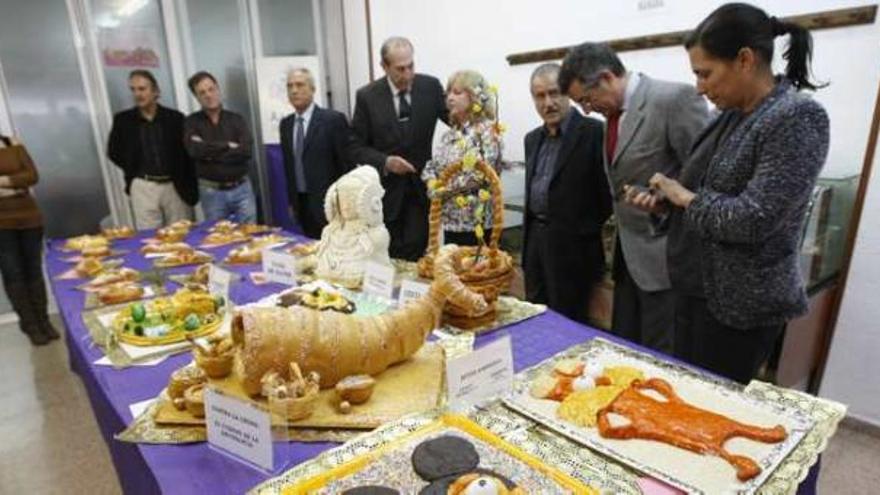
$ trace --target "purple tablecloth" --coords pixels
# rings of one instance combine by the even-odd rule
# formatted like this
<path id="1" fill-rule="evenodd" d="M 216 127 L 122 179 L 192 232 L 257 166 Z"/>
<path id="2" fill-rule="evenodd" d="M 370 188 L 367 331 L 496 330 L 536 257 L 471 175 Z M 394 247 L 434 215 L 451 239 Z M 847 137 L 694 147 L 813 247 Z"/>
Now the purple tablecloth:
<path id="1" fill-rule="evenodd" d="M 56 276 L 70 268 L 73 264 L 63 261 L 71 255 L 57 250 L 63 241 L 51 241 L 46 256 L 47 271 L 53 279 L 52 288 L 67 330 L 66 336 L 71 367 L 83 380 L 102 434 L 108 445 L 122 487 L 126 493 L 242 493 L 266 479 L 266 475 L 211 450 L 205 443 L 186 445 L 138 445 L 116 441 L 113 436 L 133 420 L 128 405 L 154 397 L 164 388 L 171 373 L 192 359 L 188 354 L 173 356 L 157 366 L 129 368 L 122 370 L 92 364 L 103 354 L 91 341 L 81 317 L 85 294 L 74 288 L 82 280 L 55 280 Z M 519 370 L 531 366 L 562 350 L 600 335 L 613 340 L 618 340 L 603 332 L 575 323 L 552 311 L 477 339 L 477 347 L 509 334 L 513 343 L 515 368 Z M 280 284 L 253 285 L 246 277 L 246 273 L 260 269 L 254 265 L 234 270 L 245 277 L 231 288 L 231 297 L 237 304 L 251 302 L 283 288 Z M 287 450 L 289 466 L 303 462 L 338 444 L 293 442 Z M 150 262 L 138 253 L 142 243 L 139 239 L 115 241 L 115 248 L 128 251 L 124 254 L 125 265 L 137 269 L 150 269 Z M 814 493 L 818 463 L 800 488 L 799 493 Z M 218 262 L 233 246 L 209 249 Z M 195 245 L 205 234 L 197 228 L 187 241 Z M 167 273 L 185 273 L 191 271 L 193 267 L 170 269 Z M 167 289 L 176 289 L 172 283 Z"/>

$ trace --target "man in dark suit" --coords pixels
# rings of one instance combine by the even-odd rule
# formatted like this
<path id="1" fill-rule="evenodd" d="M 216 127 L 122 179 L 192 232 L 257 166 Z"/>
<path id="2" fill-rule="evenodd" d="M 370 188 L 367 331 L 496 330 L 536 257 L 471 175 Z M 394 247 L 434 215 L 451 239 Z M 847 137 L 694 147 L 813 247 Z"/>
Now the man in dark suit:
<path id="1" fill-rule="evenodd" d="M 560 68 L 559 64 L 543 64 L 535 70 L 530 78 L 531 93 L 536 110 L 543 120 L 543 125 L 529 132 L 525 138 L 526 171 L 523 260 L 527 300 L 542 303 L 576 321 L 586 322 L 588 303 L 593 287 L 602 279 L 605 266 L 601 229 L 611 212 L 611 199 L 602 158 L 603 137 L 602 124 L 596 120 L 584 117 L 571 107 L 569 100 L 561 91 L 557 81 Z"/>
<path id="2" fill-rule="evenodd" d="M 351 143 L 351 131 L 344 115 L 336 111 L 319 107 L 314 101 L 315 84 L 313 76 L 308 69 L 298 68 L 290 71 L 287 80 L 288 98 L 295 111 L 280 122 L 280 137 L 283 154 L 289 201 L 295 218 L 307 236 L 318 239 L 327 223 L 324 210 L 324 201 L 326 192 L 332 183 L 352 168 L 347 154 Z"/>
<path id="3" fill-rule="evenodd" d="M 183 140 L 184 117 L 181 112 L 158 105 L 159 88 L 154 76 L 147 70 L 133 70 L 129 76 L 129 85 L 136 107 L 115 114 L 108 142 L 108 157 L 123 170 L 126 186 L 125 191 L 130 197 L 134 213 L 136 228 L 141 229 L 155 228 L 183 219 L 193 219 L 193 207 L 198 201 L 198 192 L 195 168 L 184 147 Z"/>
<path id="4" fill-rule="evenodd" d="M 427 220 L 429 203 L 425 185 L 420 178 L 424 165 L 431 157 L 431 149 L 435 127 L 438 120 L 447 121 L 448 117 L 442 86 L 435 77 L 414 73 L 413 46 L 406 38 L 394 37 L 385 41 L 381 49 L 382 65 L 386 76 L 358 89 L 352 125 L 359 142 L 354 155 L 356 163 L 372 165 L 379 170 L 385 190 L 384 200 L 384 220 L 391 236 L 390 255 L 395 258 L 416 260 L 423 255 L 427 246 L 428 228 Z"/>

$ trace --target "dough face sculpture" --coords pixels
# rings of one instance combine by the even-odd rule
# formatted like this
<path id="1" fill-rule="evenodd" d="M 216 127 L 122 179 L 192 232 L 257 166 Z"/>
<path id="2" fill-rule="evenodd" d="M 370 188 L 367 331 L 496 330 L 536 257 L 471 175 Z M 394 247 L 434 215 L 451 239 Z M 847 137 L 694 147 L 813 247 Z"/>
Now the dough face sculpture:
<path id="1" fill-rule="evenodd" d="M 786 429 L 780 425 L 770 428 L 766 428 L 744 424 L 716 413 L 699 408 L 685 402 L 677 395 L 670 384 L 662 379 L 653 378 L 646 381 L 636 380 L 605 408 L 600 411 L 597 418 L 599 431 L 604 438 L 629 439 L 635 438 L 658 441 L 701 454 L 710 454 L 720 456 L 735 468 L 739 480 L 746 481 L 760 474 L 761 469 L 755 461 L 749 457 L 731 454 L 724 449 L 725 442 L 734 437 L 742 437 L 765 443 L 779 443 L 787 437 Z M 630 422 L 623 426 L 611 426 L 608 416 L 611 412 L 627 418 Z M 652 390 L 662 395 L 667 401 L 661 401 L 645 395 L 641 390 Z"/>
<path id="2" fill-rule="evenodd" d="M 271 307 L 244 308 L 234 319 L 232 328 L 233 338 L 242 348 L 240 352 L 243 373 L 242 380 L 245 391 L 253 396 L 261 392 L 260 380 L 266 373 L 274 371 L 286 377 L 291 362 L 297 362 L 305 374 L 314 371 L 320 374 L 320 388 L 329 388 L 347 376 L 362 374 L 376 375 L 394 364 L 404 361 L 421 348 L 428 333 L 438 326 L 444 306 L 448 300 L 479 314 L 485 311 L 487 304 L 484 298 L 464 285 L 456 275 L 453 266 L 453 255 L 458 248 L 454 246 L 446 246 L 439 251 L 435 264 L 435 278 L 428 293 L 421 298 L 410 302 L 402 308 L 376 316 L 367 317 L 330 311 L 320 311 L 300 306 L 287 308 Z"/>
<path id="3" fill-rule="evenodd" d="M 317 262 L 316 275 L 320 278 L 348 288 L 356 288 L 360 286 L 363 278 L 363 263 L 368 260 L 387 265 L 391 263 L 388 251 L 391 238 L 383 223 L 382 200 L 384 193 L 378 173 L 373 167 L 360 166 L 344 175 L 328 189 L 325 199 L 325 213 L 329 223 L 323 230 L 317 252 Z"/>

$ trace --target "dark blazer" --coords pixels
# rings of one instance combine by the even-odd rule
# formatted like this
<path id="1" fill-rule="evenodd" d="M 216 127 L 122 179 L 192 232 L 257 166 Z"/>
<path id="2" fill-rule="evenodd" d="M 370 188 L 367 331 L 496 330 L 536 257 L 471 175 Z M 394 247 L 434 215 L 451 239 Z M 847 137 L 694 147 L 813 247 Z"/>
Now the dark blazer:
<path id="1" fill-rule="evenodd" d="M 191 205 L 198 203 L 198 189 L 195 168 L 191 159 L 184 149 L 183 135 L 184 116 L 181 112 L 158 105 L 155 119 L 162 127 L 167 156 L 163 158 L 168 164 L 175 189 L 182 200 Z M 140 111 L 136 107 L 115 114 L 108 142 L 108 156 L 124 173 L 126 187 L 124 192 L 129 193 L 132 180 L 136 177 L 138 158 L 141 153 L 141 142 L 137 128 Z"/>
<path id="2" fill-rule="evenodd" d="M 427 199 L 425 186 L 420 177 L 421 172 L 431 155 L 434 131 L 438 120 L 448 121 L 448 111 L 445 104 L 444 92 L 439 80 L 431 76 L 417 74 L 413 80 L 411 94 L 411 105 L 410 136 L 405 136 L 399 124 L 391 90 L 385 76 L 357 90 L 352 126 L 358 139 L 358 145 L 354 152 L 355 163 L 372 165 L 379 170 L 385 190 L 384 203 L 385 222 L 396 220 L 403 206 L 405 193 L 409 188 L 418 191 Z M 417 169 L 417 173 L 403 176 L 384 172 L 385 161 L 389 155 L 399 155 L 407 160 Z"/>
<path id="3" fill-rule="evenodd" d="M 334 110 L 321 108 L 316 105 L 306 131 L 303 157 L 307 187 L 307 197 L 308 205 L 301 205 L 295 182 L 293 146 L 293 133 L 295 122 L 295 113 L 285 117 L 280 123 L 280 138 L 283 155 L 289 201 L 297 215 L 306 210 L 320 217 L 312 220 L 319 221 L 319 226 L 326 225 L 326 219 L 323 214 L 324 210 L 324 197 L 330 185 L 352 168 L 348 154 L 351 143 L 351 134 L 346 117 L 341 113 Z"/>
<path id="4" fill-rule="evenodd" d="M 810 97 L 796 92 L 784 79 L 731 133 L 715 152 L 709 163 L 702 186 L 685 211 L 685 221 L 702 239 L 702 268 L 708 308 L 716 319 L 727 325 L 743 329 L 779 325 L 806 312 L 807 302 L 802 275 L 798 265 L 799 251 L 805 218 L 814 185 L 827 156 L 829 144 L 829 120 L 824 108 Z"/>
<path id="5" fill-rule="evenodd" d="M 585 281 L 592 283 L 604 269 L 604 259 L 587 259 L 585 243 L 601 241 L 601 228 L 612 212 L 611 197 L 603 163 L 603 124 L 595 119 L 584 117 L 578 112 L 571 108 L 571 117 L 562 133 L 562 142 L 558 157 L 553 169 L 548 194 L 548 233 L 552 238 L 553 258 L 564 262 L 570 269 L 561 271 L 557 280 L 546 282 L 556 284 L 579 284 Z M 545 127 L 541 126 L 529 132 L 525 138 L 526 174 L 523 254 L 527 252 L 528 234 L 531 220 L 529 206 L 531 181 L 534 175 L 539 150 L 546 135 Z"/>

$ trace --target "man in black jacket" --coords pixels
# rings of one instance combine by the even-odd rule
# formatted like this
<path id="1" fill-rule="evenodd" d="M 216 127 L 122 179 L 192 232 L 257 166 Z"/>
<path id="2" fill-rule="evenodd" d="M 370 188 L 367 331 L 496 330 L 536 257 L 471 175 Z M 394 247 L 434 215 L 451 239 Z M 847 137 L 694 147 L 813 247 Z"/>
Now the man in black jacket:
<path id="1" fill-rule="evenodd" d="M 198 191 L 194 167 L 183 146 L 183 113 L 158 105 L 159 87 L 151 72 L 144 70 L 133 70 L 129 76 L 129 85 L 136 107 L 115 114 L 108 144 L 108 156 L 125 173 L 126 193 L 130 195 L 137 229 L 155 228 L 183 219 L 193 219 L 193 207 L 198 201 Z"/>
<path id="2" fill-rule="evenodd" d="M 602 159 L 603 139 L 602 124 L 596 120 L 584 117 L 570 106 L 568 98 L 561 92 L 557 80 L 560 68 L 558 64 L 544 64 L 534 71 L 530 80 L 533 102 L 544 124 L 528 133 L 525 138 L 526 171 L 523 261 L 528 301 L 543 303 L 574 320 L 586 322 L 588 303 L 592 289 L 603 276 L 605 263 L 600 230 L 611 212 L 611 197 Z"/>
<path id="3" fill-rule="evenodd" d="M 283 154 L 289 201 L 295 217 L 306 235 L 312 238 L 320 238 L 323 228 L 327 223 L 324 207 L 325 196 L 329 186 L 352 168 L 348 153 L 352 142 L 351 131 L 344 115 L 336 111 L 319 107 L 314 101 L 315 83 L 311 73 L 306 67 L 290 70 L 287 80 L 288 98 L 295 111 L 280 122 L 280 137 Z"/>
<path id="4" fill-rule="evenodd" d="M 424 165 L 431 157 L 431 149 L 435 127 L 438 120 L 447 121 L 448 117 L 442 86 L 435 77 L 414 73 L 413 46 L 406 38 L 394 37 L 384 41 L 381 50 L 382 65 L 386 76 L 358 89 L 352 125 L 361 145 L 356 148 L 354 156 L 356 163 L 372 165 L 379 170 L 385 190 L 384 201 L 384 220 L 391 236 L 390 255 L 395 258 L 416 260 L 423 255 L 427 246 L 428 228 L 427 220 L 429 203 L 425 185 L 420 178 Z"/>

